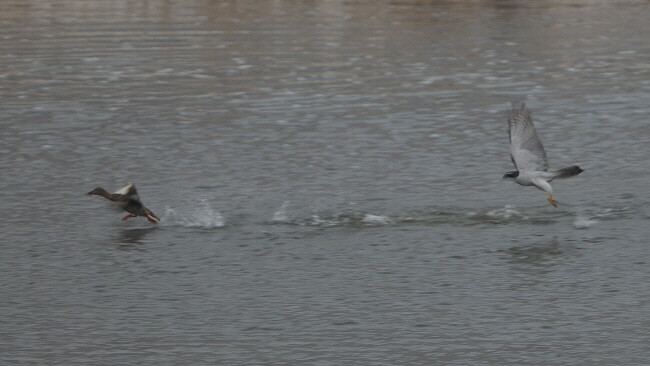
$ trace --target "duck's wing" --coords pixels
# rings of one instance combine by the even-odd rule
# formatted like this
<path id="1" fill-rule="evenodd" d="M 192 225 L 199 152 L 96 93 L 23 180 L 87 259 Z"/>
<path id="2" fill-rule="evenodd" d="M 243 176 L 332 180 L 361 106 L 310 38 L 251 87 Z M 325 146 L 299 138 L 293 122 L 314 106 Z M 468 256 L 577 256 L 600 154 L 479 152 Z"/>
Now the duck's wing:
<path id="1" fill-rule="evenodd" d="M 137 191 L 134 185 L 135 184 L 130 183 L 113 193 L 116 194 L 123 196 L 124 200 L 126 200 L 131 201 L 131 200 L 135 201 L 140 202 L 140 199 Z"/>
<path id="2" fill-rule="evenodd" d="M 523 102 L 519 105 L 512 103 L 512 109 L 509 114 L 508 119 L 509 133 L 511 148 L 511 158 L 517 170 L 536 171 L 548 171 L 549 167 L 546 154 L 533 123 L 530 111 L 526 107 Z"/>

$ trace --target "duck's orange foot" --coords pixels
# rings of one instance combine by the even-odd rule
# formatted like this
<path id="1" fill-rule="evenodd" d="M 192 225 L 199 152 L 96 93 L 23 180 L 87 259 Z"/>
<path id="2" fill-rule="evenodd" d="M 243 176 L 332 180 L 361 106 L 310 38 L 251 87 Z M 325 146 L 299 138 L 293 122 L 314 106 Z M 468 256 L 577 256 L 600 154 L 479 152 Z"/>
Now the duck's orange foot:
<path id="1" fill-rule="evenodd" d="M 552 198 L 551 194 L 549 193 L 547 193 L 547 198 L 548 202 L 554 206 L 555 207 L 559 206 L 558 205 L 558 202 Z"/>
<path id="2" fill-rule="evenodd" d="M 127 220 L 131 217 L 136 217 L 136 215 L 131 214 L 124 216 L 122 219 L 122 221 L 126 221 Z"/>

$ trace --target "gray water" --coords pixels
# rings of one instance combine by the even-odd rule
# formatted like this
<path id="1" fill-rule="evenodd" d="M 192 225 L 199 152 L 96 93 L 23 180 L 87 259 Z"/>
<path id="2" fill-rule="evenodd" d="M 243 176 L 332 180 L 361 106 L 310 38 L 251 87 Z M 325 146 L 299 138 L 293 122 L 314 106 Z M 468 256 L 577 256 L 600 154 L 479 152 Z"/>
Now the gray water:
<path id="1" fill-rule="evenodd" d="M 648 265 L 650 154 L 650 51 L 648 18 L 650 7 L 646 1 L 264 1 L 8 1 L 0 2 L 0 364 L 7 365 L 601 365 L 642 365 L 650 363 L 650 270 Z M 553 169 L 579 163 L 586 171 L 578 177 L 553 183 L 558 209 L 549 205 L 543 192 L 501 180 L 511 167 L 505 115 L 511 101 L 524 98 L 531 109 Z M 100 198 L 84 196 L 97 185 L 114 190 L 134 181 L 145 204 L 163 220 L 156 226 L 139 217 L 125 221 Z"/>

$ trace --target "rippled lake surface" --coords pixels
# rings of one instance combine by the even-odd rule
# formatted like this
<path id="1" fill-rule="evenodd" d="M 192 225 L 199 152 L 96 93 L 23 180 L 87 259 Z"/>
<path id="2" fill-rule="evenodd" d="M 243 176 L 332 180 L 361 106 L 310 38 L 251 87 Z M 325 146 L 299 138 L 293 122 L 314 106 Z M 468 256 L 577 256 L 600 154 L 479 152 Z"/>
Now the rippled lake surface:
<path id="1" fill-rule="evenodd" d="M 644 1 L 129 1 L 8 1 L 0 2 L 0 301 L 0 363 L 8 365 L 208 365 L 645 365 L 650 361 L 650 272 L 647 253 L 650 234 L 650 81 L 649 4 Z M 581 176 L 552 184 L 559 207 L 549 206 L 543 192 L 501 180 L 511 169 L 505 115 L 511 101 L 526 98 L 553 168 L 578 164 L 586 170 Z M 97 185 L 113 190 L 134 181 L 145 204 L 163 220 L 156 226 L 139 217 L 125 221 L 101 199 L 84 195 Z"/>

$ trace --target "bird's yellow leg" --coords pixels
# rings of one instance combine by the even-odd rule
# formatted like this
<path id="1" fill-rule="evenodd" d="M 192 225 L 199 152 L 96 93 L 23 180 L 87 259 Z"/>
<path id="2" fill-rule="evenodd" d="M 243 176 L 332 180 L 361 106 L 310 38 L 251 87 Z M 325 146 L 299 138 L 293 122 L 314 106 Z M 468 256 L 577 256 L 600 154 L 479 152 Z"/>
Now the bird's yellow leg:
<path id="1" fill-rule="evenodd" d="M 122 218 L 122 221 L 125 221 L 132 217 L 136 217 L 136 215 L 130 214 L 127 215 Z"/>
<path id="2" fill-rule="evenodd" d="M 552 193 L 547 192 L 547 199 L 549 203 L 556 207 L 558 206 L 558 202 L 555 200 L 553 198 L 551 194 Z"/>

